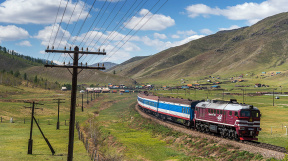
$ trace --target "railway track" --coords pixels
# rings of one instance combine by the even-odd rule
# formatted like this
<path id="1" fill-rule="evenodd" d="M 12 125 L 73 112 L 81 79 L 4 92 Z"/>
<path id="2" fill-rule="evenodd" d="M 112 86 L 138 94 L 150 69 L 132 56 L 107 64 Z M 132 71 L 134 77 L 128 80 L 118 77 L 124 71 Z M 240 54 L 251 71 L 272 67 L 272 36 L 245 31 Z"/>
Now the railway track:
<path id="1" fill-rule="evenodd" d="M 221 136 L 220 135 L 216 135 L 213 133 L 209 135 L 208 133 L 201 133 L 201 134 L 218 137 L 219 138 L 231 141 L 243 144 L 245 144 L 257 147 L 274 151 L 287 154 L 287 150 L 283 147 L 278 146 L 270 144 L 254 141 L 237 141 L 225 138 L 221 138 Z M 164 122 L 168 124 L 180 127 L 184 129 L 188 129 L 193 131 L 197 131 L 195 129 L 191 128 L 188 127 L 179 122 L 174 122 L 171 120 L 166 120 L 160 119 L 154 115 L 149 113 L 147 113 L 137 106 L 137 108 L 144 112 L 145 114 L 150 116 L 154 118 Z"/>

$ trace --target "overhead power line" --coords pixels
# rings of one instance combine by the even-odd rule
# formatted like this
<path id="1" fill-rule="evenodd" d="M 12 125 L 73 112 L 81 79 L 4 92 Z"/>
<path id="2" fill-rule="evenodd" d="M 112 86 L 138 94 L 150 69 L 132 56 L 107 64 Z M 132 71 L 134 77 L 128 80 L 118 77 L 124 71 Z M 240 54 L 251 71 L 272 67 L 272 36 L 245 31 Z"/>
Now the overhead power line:
<path id="1" fill-rule="evenodd" d="M 117 52 L 122 48 L 120 47 L 123 47 L 136 33 L 150 20 L 163 6 L 169 1 L 167 0 L 164 2 L 166 3 L 163 3 L 160 7 L 147 21 L 134 33 L 130 36 L 130 38 L 125 41 L 126 42 L 122 44 L 117 50 L 118 51 L 116 51 L 107 58 L 106 61 L 110 58 Z M 103 59 L 99 62 L 103 62 L 104 58 Z M 112 48 L 111 52 L 113 50 Z M 146 16 L 148 13 L 145 15 Z M 135 28 L 137 25 L 134 27 Z"/>

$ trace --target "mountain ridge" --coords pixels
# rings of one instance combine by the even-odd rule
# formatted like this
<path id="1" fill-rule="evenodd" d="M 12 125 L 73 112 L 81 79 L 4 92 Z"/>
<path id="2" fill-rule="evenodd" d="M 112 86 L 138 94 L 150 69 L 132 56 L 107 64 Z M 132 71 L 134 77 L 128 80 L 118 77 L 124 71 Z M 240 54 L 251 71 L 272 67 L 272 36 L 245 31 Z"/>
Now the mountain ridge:
<path id="1" fill-rule="evenodd" d="M 284 68 L 288 58 L 287 47 L 288 49 L 288 14 L 287 12 L 268 17 L 249 27 L 244 27 L 237 29 L 226 31 L 220 31 L 216 33 L 187 43 L 182 45 L 167 49 L 156 54 L 139 61 L 133 62 L 133 64 L 126 64 L 117 74 L 130 77 L 137 80 L 176 79 L 180 77 L 199 77 L 207 75 L 231 75 L 244 72 L 257 72 L 259 71 L 277 67 Z"/>

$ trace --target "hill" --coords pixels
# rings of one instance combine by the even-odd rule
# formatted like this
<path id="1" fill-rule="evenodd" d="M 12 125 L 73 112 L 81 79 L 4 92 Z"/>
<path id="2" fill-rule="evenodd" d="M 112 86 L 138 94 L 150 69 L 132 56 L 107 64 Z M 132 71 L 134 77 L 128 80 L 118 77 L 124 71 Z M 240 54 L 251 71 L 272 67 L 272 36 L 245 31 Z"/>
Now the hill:
<path id="1" fill-rule="evenodd" d="M 61 68 L 62 69 L 56 68 L 45 68 L 43 64 L 44 61 L 40 59 L 36 59 L 31 57 L 17 54 L 12 54 L 6 51 L 0 50 L 0 67 L 1 71 L 20 71 L 21 75 L 26 74 L 29 80 L 33 80 L 34 77 L 37 76 L 42 79 L 46 79 L 51 82 L 66 83 L 71 83 L 71 75 L 67 69 Z M 132 85 L 134 84 L 134 80 L 125 77 L 107 73 L 101 71 L 93 70 L 83 70 L 79 75 L 78 79 L 78 83 L 87 84 L 94 84 L 94 85 L 98 84 L 105 85 L 108 83 L 119 84 Z M 117 64 L 114 63 L 104 62 L 105 67 L 110 67 Z"/>
<path id="2" fill-rule="evenodd" d="M 17 71 L 34 66 L 38 66 L 42 65 L 41 63 L 34 61 L 37 60 L 39 59 L 33 59 L 30 57 L 26 57 L 22 55 L 18 55 L 12 54 L 6 51 L 0 50 L 0 69 L 2 70 L 11 71 Z M 32 59 L 27 59 L 27 58 L 31 58 Z"/>
<path id="3" fill-rule="evenodd" d="M 110 62 L 104 62 L 99 64 L 102 64 L 100 65 L 104 64 L 104 66 L 106 69 L 106 71 L 113 67 L 118 65 L 118 64 Z M 98 65 L 98 63 L 94 63 L 96 64 L 92 64 L 91 67 L 97 67 Z"/>
<path id="4" fill-rule="evenodd" d="M 210 75 L 234 75 L 246 73 L 255 73 L 263 71 L 279 70 L 285 73 L 288 66 L 286 64 L 288 56 L 287 48 L 288 46 L 288 13 L 282 13 L 264 19 L 249 27 L 240 28 L 235 30 L 217 32 L 216 34 L 210 35 L 197 40 L 192 41 L 186 44 L 168 49 L 146 58 L 126 64 L 119 69 L 117 75 L 128 76 L 141 81 L 152 80 L 173 80 L 184 77 L 191 78 L 200 77 Z"/>
<path id="5" fill-rule="evenodd" d="M 91 84 L 97 85 L 98 84 L 103 85 L 107 85 L 108 83 L 117 84 L 133 85 L 135 81 L 130 78 L 125 77 L 108 73 L 102 72 L 104 71 L 94 70 L 87 70 L 85 69 L 78 74 L 78 84 L 86 84 L 90 85 Z M 24 70 L 27 75 L 31 75 L 33 76 L 37 75 L 42 78 L 53 82 L 57 81 L 61 83 L 71 83 L 72 78 L 71 73 L 64 68 L 46 68 L 43 66 L 34 66 L 36 67 L 31 67 Z"/>
<path id="6" fill-rule="evenodd" d="M 123 68 L 124 69 L 128 67 L 133 68 L 133 64 L 137 65 L 137 63 L 143 59 L 150 57 L 148 56 L 138 56 L 134 57 L 120 64 L 113 67 L 108 70 L 107 71 L 107 72 L 112 73 L 114 73 L 115 70 L 115 73 L 121 72 Z"/>

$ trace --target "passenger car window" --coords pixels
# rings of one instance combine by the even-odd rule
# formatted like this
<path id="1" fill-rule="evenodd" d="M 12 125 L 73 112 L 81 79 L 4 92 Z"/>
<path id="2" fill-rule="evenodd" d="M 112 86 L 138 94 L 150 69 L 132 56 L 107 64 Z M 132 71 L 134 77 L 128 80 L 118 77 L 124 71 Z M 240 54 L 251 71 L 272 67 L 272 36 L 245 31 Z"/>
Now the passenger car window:
<path id="1" fill-rule="evenodd" d="M 229 111 L 229 115 L 231 116 L 232 115 L 232 111 Z"/>
<path id="2" fill-rule="evenodd" d="M 236 113 L 233 115 L 238 116 L 238 112 L 234 112 Z"/>
<path id="3" fill-rule="evenodd" d="M 220 110 L 220 114 L 222 114 L 222 110 Z"/>
<path id="4" fill-rule="evenodd" d="M 219 110 L 217 110 L 217 114 L 219 114 Z"/>

